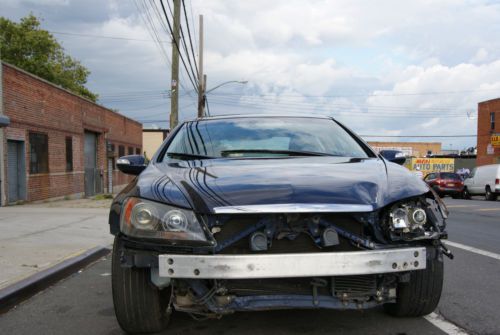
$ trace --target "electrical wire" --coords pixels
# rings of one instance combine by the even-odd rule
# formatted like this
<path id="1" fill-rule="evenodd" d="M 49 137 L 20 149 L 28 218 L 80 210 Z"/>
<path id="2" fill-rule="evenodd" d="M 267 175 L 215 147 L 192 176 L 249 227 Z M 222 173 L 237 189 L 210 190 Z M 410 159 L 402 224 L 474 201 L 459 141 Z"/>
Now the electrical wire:
<path id="1" fill-rule="evenodd" d="M 199 72 L 196 61 L 196 54 L 195 54 L 191 36 L 191 34 L 188 17 L 187 18 L 187 13 L 185 5 L 185 0 L 181 0 L 182 5 L 183 7 L 184 15 L 186 23 L 191 50 L 193 57 L 196 71 L 197 75 Z"/>
<path id="2" fill-rule="evenodd" d="M 178 42 L 175 37 L 173 31 L 171 24 L 164 5 L 163 0 L 159 0 L 164 14 L 167 21 L 167 23 L 170 33 L 172 37 L 172 40 L 179 54 L 179 56 L 185 69 L 190 80 L 196 92 L 198 91 L 197 88 L 197 84 L 196 77 L 193 79 L 189 73 L 188 69 L 185 61 L 180 50 Z"/>

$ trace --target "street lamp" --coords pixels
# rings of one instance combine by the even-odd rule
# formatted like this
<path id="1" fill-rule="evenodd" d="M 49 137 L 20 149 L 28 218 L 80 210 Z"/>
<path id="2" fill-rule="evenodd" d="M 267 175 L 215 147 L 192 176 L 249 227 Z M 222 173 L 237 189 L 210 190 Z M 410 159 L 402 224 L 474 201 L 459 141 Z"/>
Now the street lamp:
<path id="1" fill-rule="evenodd" d="M 205 94 L 207 94 L 222 86 L 232 83 L 245 84 L 249 83 L 247 82 L 249 81 L 240 81 L 232 80 L 230 81 L 224 82 L 210 89 L 205 91 Z"/>
<path id="2" fill-rule="evenodd" d="M 208 90 L 203 90 L 203 88 L 206 84 L 206 74 L 204 77 L 204 84 L 200 86 L 202 90 L 199 91 L 198 110 L 198 117 L 203 117 L 205 113 L 204 114 L 204 109 L 206 102 L 206 95 L 211 92 L 222 86 L 233 83 L 243 84 L 247 84 L 249 82 L 247 81 L 241 81 L 233 80 L 225 82 L 222 83 Z"/>

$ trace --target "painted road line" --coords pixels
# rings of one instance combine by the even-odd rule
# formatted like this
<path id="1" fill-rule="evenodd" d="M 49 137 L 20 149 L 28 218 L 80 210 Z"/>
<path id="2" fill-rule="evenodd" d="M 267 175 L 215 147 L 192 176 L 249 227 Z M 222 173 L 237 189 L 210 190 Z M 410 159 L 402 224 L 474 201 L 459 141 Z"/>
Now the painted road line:
<path id="1" fill-rule="evenodd" d="M 477 209 L 477 211 L 500 211 L 500 208 L 480 208 L 482 209 Z"/>
<path id="2" fill-rule="evenodd" d="M 479 205 L 446 205 L 447 208 L 465 208 L 476 207 Z"/>
<path id="3" fill-rule="evenodd" d="M 454 247 L 471 252 L 498 260 L 500 260 L 500 254 L 495 253 L 487 251 L 470 246 L 450 241 L 443 241 L 447 246 L 451 246 Z"/>
<path id="4" fill-rule="evenodd" d="M 426 316 L 424 316 L 425 319 L 438 328 L 444 332 L 449 335 L 466 335 L 468 334 L 465 330 L 450 322 L 445 319 L 440 315 L 434 312 Z"/>

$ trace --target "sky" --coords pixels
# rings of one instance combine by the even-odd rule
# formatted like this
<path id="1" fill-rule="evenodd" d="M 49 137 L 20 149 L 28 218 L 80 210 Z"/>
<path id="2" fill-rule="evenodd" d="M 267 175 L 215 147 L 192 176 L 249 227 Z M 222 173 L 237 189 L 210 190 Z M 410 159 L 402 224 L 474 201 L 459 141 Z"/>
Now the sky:
<path id="1" fill-rule="evenodd" d="M 207 95 L 211 115 L 272 113 L 285 114 L 320 114 L 331 115 L 368 140 L 405 141 L 438 141 L 443 143 L 443 149 L 461 149 L 476 145 L 475 137 L 416 138 L 412 136 L 439 136 L 474 135 L 477 131 L 477 102 L 500 98 L 500 1 L 432 1 L 428 0 L 414 1 L 387 0 L 375 1 L 332 0 L 326 1 L 277 0 L 272 1 L 184 0 L 195 54 L 198 55 L 198 15 L 204 15 L 204 67 L 208 80 L 207 89 L 228 81 L 244 81 L 248 83 L 227 83 Z M 145 127 L 168 127 L 171 45 L 158 0 L 85 0 L 2 0 L 0 15 L 16 21 L 30 12 L 43 19 L 42 27 L 52 32 L 69 54 L 78 59 L 91 71 L 87 87 L 100 95 L 100 103 L 144 123 Z M 196 117 L 196 93 L 184 70 L 181 76 L 179 119 L 184 120 Z M 188 42 L 186 21 L 183 14 L 184 34 Z"/>

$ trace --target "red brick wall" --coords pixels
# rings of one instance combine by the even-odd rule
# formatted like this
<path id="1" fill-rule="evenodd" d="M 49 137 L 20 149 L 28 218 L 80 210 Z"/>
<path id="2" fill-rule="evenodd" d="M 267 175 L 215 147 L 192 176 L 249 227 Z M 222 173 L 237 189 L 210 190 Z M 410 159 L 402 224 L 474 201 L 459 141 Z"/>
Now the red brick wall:
<path id="1" fill-rule="evenodd" d="M 3 86 L 4 112 L 11 120 L 11 125 L 5 129 L 4 156 L 5 168 L 7 168 L 7 139 L 20 140 L 25 141 L 27 188 L 27 200 L 32 201 L 69 195 L 84 193 L 84 131 L 92 131 L 98 134 L 97 165 L 103 172 L 103 181 L 104 191 L 107 191 L 107 173 L 106 140 L 117 143 L 126 143 L 127 146 L 142 148 L 142 125 L 117 113 L 77 96 L 7 64 L 3 64 Z M 49 172 L 44 174 L 29 174 L 29 131 L 41 132 L 48 135 L 48 142 Z M 72 136 L 73 148 L 73 171 L 66 172 L 66 155 L 65 140 L 67 136 Z M 114 170 L 114 186 L 127 183 L 133 178 Z M 6 180 L 4 191 L 7 195 L 8 180 Z"/>
<path id="2" fill-rule="evenodd" d="M 487 154 L 487 147 L 490 142 L 492 134 L 500 133 L 500 99 L 496 99 L 487 101 L 478 104 L 478 126 L 477 135 L 478 133 L 477 142 L 477 166 L 483 165 L 500 163 L 500 148 L 495 148 L 494 154 Z M 490 115 L 491 111 L 495 113 L 495 129 L 491 130 Z"/>

